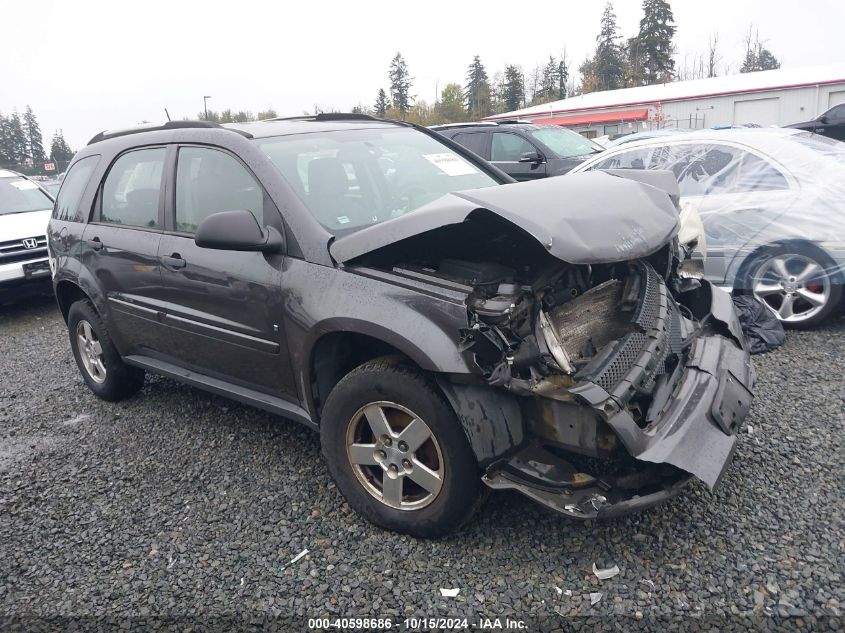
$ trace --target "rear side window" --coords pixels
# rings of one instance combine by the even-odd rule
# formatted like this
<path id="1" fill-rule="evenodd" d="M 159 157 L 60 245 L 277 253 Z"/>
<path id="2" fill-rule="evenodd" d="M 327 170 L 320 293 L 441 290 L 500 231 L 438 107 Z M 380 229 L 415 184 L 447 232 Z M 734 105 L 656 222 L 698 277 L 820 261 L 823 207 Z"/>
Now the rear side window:
<path id="1" fill-rule="evenodd" d="M 533 144 L 519 136 L 510 133 L 502 132 L 494 132 L 492 138 L 491 157 L 491 161 L 497 161 L 518 162 L 524 153 L 537 152 L 537 148 Z"/>
<path id="2" fill-rule="evenodd" d="M 89 156 L 78 161 L 71 166 L 63 181 L 57 197 L 53 215 L 55 219 L 66 221 L 81 222 L 87 219 L 84 210 L 80 208 L 81 199 L 91 176 L 99 161 L 100 156 Z"/>
<path id="3" fill-rule="evenodd" d="M 159 228 L 159 203 L 166 148 L 151 148 L 127 152 L 117 159 L 110 170 L 103 186 L 102 195 L 101 222 L 145 228 Z"/>
<path id="4" fill-rule="evenodd" d="M 485 141 L 487 134 L 486 132 L 482 133 L 459 133 L 454 136 L 453 140 L 472 152 L 480 156 L 484 157 L 486 152 L 486 145 Z"/>
<path id="5" fill-rule="evenodd" d="M 177 231 L 182 232 L 194 233 L 201 222 L 210 215 L 221 211 L 242 210 L 250 210 L 261 225 L 265 224 L 263 214 L 263 190 L 253 176 L 242 166 L 240 162 L 225 152 L 208 148 L 184 147 L 179 150 L 177 171 L 176 192 L 175 226 Z"/>

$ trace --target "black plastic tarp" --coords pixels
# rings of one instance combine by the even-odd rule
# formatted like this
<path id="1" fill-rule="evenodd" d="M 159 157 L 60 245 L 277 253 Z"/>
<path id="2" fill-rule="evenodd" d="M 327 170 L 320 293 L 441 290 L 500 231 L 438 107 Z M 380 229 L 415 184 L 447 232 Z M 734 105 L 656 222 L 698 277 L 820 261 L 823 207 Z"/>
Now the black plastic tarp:
<path id="1" fill-rule="evenodd" d="M 749 353 L 754 354 L 764 353 L 772 350 L 783 344 L 785 340 L 785 334 L 782 324 L 774 313 L 760 301 L 752 295 L 742 295 L 733 297 L 733 301 L 747 344 Z"/>

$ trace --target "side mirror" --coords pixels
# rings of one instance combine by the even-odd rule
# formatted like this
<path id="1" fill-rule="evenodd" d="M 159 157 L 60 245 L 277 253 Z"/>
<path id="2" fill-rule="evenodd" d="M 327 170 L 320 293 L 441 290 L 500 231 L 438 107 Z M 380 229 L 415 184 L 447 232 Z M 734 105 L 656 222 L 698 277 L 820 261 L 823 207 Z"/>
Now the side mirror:
<path id="1" fill-rule="evenodd" d="M 543 157 L 537 152 L 526 152 L 521 155 L 519 162 L 522 163 L 540 163 L 543 161 Z"/>
<path id="2" fill-rule="evenodd" d="M 279 231 L 272 227 L 268 226 L 263 230 L 251 212 L 247 210 L 234 210 L 215 213 L 209 216 L 201 222 L 197 230 L 194 240 L 197 246 L 212 249 L 242 251 L 258 251 L 266 253 L 279 253 L 284 251 L 284 237 Z"/>
<path id="3" fill-rule="evenodd" d="M 827 124 L 830 123 L 830 118 L 826 115 L 824 115 L 819 118 L 819 122 L 823 124 Z"/>

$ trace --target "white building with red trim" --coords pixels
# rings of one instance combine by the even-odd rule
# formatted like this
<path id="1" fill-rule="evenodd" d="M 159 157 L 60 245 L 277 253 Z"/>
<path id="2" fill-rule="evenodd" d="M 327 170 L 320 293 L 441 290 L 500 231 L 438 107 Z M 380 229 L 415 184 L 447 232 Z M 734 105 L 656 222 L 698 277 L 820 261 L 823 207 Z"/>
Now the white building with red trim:
<path id="1" fill-rule="evenodd" d="M 656 128 L 675 127 L 682 129 L 698 129 L 741 124 L 784 125 L 812 119 L 832 106 L 845 102 L 845 64 L 775 70 L 591 93 L 489 117 L 484 120 L 511 119 L 516 118 L 565 126 L 590 137 L 628 133 Z"/>

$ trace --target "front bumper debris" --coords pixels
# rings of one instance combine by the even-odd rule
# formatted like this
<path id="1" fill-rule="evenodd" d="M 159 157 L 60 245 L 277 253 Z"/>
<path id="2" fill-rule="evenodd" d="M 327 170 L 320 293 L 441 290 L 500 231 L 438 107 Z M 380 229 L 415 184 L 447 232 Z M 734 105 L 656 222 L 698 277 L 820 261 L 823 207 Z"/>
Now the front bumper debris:
<path id="1" fill-rule="evenodd" d="M 598 380 L 585 380 L 570 390 L 582 403 L 590 406 L 601 421 L 610 427 L 624 447 L 626 466 L 600 474 L 595 460 L 586 460 L 577 455 L 566 455 L 532 443 L 515 454 L 490 466 L 482 480 L 491 488 L 516 490 L 556 511 L 577 518 L 608 518 L 652 506 L 678 494 L 694 475 L 713 489 L 718 485 L 733 457 L 737 433 L 750 408 L 756 375 L 743 341 L 730 298 L 721 291 L 705 283 L 690 296 L 690 311 L 706 325 L 703 331 L 687 340 L 690 346 L 681 363 L 654 384 L 648 409 L 636 420 L 629 406 L 634 387 L 648 371 L 647 363 L 634 362 L 626 376 L 612 385 Z M 663 301 L 661 296 L 658 320 L 673 310 L 673 301 Z M 652 358 L 650 350 L 644 349 L 641 359 Z M 642 346 L 646 348 L 657 339 L 652 337 Z"/>

